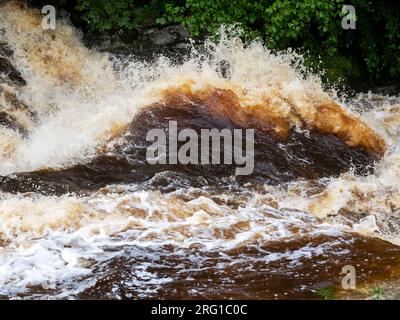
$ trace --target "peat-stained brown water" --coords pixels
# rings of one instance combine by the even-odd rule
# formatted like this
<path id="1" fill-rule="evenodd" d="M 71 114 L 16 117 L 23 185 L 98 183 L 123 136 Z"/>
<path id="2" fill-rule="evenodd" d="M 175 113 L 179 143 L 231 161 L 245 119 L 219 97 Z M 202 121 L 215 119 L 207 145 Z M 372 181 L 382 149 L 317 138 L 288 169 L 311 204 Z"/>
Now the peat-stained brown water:
<path id="1" fill-rule="evenodd" d="M 325 92 L 317 75 L 308 74 L 295 54 L 274 54 L 258 43 L 247 45 L 221 31 L 219 43 L 205 43 L 205 55 L 195 50 L 177 65 L 163 55 L 150 64 L 128 56 L 111 57 L 85 48 L 72 27 L 60 21 L 55 31 L 42 31 L 40 13 L 16 1 L 0 3 L 0 298 L 17 298 L 200 299 L 224 298 L 269 299 L 370 298 L 374 287 L 383 287 L 386 298 L 398 298 L 399 261 L 400 163 L 397 147 L 400 121 L 400 98 L 362 94 L 346 104 L 333 92 Z M 176 121 L 179 129 L 255 129 L 255 171 L 247 176 L 235 176 L 236 165 L 150 165 L 146 160 L 146 151 L 150 143 L 144 138 L 151 128 L 167 130 L 170 121 Z M 345 290 L 341 287 L 342 269 L 347 264 L 356 269 L 356 290 Z M 226 70 L 221 72 L 222 61 Z"/>
<path id="2" fill-rule="evenodd" d="M 398 247 L 380 240 L 347 235 L 336 237 L 321 235 L 310 237 L 302 237 L 298 239 L 288 239 L 270 243 L 266 245 L 252 245 L 221 252 L 205 251 L 194 248 L 190 249 L 177 249 L 173 247 L 159 247 L 155 249 L 136 247 L 123 247 L 116 257 L 92 265 L 93 274 L 76 279 L 72 282 L 62 284 L 58 289 L 44 289 L 40 287 L 33 287 L 20 297 L 28 296 L 33 298 L 57 296 L 63 293 L 79 291 L 71 296 L 81 299 L 238 299 L 345 299 L 351 298 L 364 299 L 373 297 L 373 289 L 395 281 L 399 278 L 400 251 Z M 341 284 L 343 276 L 342 267 L 348 265 L 356 266 L 357 286 L 358 290 L 344 290 Z M 398 291 L 386 293 L 392 298 L 398 298 Z"/>
<path id="3" fill-rule="evenodd" d="M 344 265 L 354 265 L 357 270 L 357 284 L 361 292 L 358 297 L 368 298 L 372 296 L 373 288 L 383 282 L 398 279 L 400 256 L 398 247 L 378 240 L 347 236 L 335 237 L 319 236 L 274 242 L 264 246 L 250 246 L 224 252 L 204 252 L 192 250 L 176 254 L 173 248 L 154 251 L 135 248 L 128 249 L 126 255 L 114 259 L 95 267 L 98 281 L 95 285 L 83 291 L 78 297 L 113 298 L 117 296 L 122 298 L 141 297 L 169 299 L 321 299 L 328 298 L 333 299 L 352 296 L 351 292 L 344 290 L 341 285 L 342 279 L 345 275 L 341 270 Z M 162 285 L 152 284 L 152 276 L 165 281 Z M 309 252 L 299 260 L 295 255 L 303 252 Z M 136 269 L 137 264 L 146 266 L 145 270 Z M 323 289 L 328 290 L 329 295 L 323 296 Z M 148 280 L 149 286 L 144 285 Z"/>

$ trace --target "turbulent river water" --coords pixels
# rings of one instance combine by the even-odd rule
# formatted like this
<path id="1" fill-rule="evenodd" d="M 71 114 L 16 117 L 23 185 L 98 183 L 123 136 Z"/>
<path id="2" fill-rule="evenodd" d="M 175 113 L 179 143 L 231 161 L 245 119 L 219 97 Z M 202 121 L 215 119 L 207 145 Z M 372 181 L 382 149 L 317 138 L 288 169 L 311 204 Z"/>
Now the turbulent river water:
<path id="1" fill-rule="evenodd" d="M 243 45 L 240 40 L 221 31 L 219 43 L 207 42 L 201 52 L 194 49 L 180 63 L 161 55 L 146 63 L 132 55 L 114 55 L 87 49 L 81 42 L 79 33 L 67 23 L 58 21 L 56 30 L 42 30 L 40 13 L 14 1 L 0 3 L 0 298 L 221 298 L 266 299 L 321 298 L 321 293 L 328 288 L 336 298 L 370 298 L 374 287 L 383 288 L 386 298 L 399 298 L 400 262 L 400 181 L 400 150 L 398 145 L 400 118 L 400 97 L 363 94 L 348 98 L 323 88 L 319 76 L 306 72 L 299 57 L 291 52 L 273 53 L 258 43 Z M 255 128 L 255 171 L 250 176 L 235 176 L 234 167 L 227 165 L 152 165 L 146 162 L 146 134 L 150 128 L 167 128 L 169 120 L 175 120 L 179 127 L 196 129 Z M 341 287 L 342 266 L 353 265 L 356 271 L 356 290 L 346 290 Z"/>

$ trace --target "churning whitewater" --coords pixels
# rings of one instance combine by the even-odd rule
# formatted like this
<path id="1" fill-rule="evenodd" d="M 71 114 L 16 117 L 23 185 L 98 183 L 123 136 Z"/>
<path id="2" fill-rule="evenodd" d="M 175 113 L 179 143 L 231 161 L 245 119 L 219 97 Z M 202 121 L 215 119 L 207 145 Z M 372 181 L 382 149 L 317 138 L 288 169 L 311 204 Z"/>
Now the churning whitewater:
<path id="1" fill-rule="evenodd" d="M 182 298 L 276 298 L 311 297 L 316 289 L 330 281 L 340 284 L 340 268 L 347 264 L 359 266 L 360 290 L 355 295 L 366 297 L 367 288 L 378 282 L 389 286 L 400 278 L 400 237 L 400 151 L 399 146 L 400 98 L 365 94 L 348 99 L 323 88 L 320 77 L 305 70 L 300 56 L 292 52 L 273 53 L 259 43 L 244 45 L 239 38 L 222 28 L 217 43 L 208 41 L 201 50 L 194 46 L 181 64 L 162 55 L 150 62 L 139 61 L 132 55 L 112 55 L 87 49 L 80 40 L 80 34 L 66 22 L 59 22 L 55 31 L 41 29 L 41 13 L 18 2 L 0 3 L 0 297 L 21 297 Z M 245 178 L 237 177 L 230 166 L 151 166 L 145 159 L 147 129 L 167 127 L 171 118 L 184 128 L 252 128 L 256 130 L 255 173 Z M 386 290 L 395 297 L 399 292 Z"/>

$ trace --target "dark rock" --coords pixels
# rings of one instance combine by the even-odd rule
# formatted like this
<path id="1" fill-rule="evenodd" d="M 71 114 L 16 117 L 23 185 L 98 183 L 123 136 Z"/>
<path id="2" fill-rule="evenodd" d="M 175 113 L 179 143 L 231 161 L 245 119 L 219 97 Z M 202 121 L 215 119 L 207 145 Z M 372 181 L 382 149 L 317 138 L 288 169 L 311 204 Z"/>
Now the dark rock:
<path id="1" fill-rule="evenodd" d="M 175 25 L 162 28 L 152 27 L 143 28 L 142 30 L 119 30 L 115 32 L 97 32 L 89 34 L 84 34 L 83 39 L 84 43 L 89 47 L 97 50 L 118 53 L 122 53 L 133 50 L 149 50 L 156 51 L 159 49 L 171 48 L 172 47 L 183 50 L 187 50 L 187 44 L 189 36 L 188 30 L 183 25 Z"/>
<path id="2" fill-rule="evenodd" d="M 174 25 L 172 26 L 168 26 L 164 28 L 158 29 L 160 28 L 151 28 L 143 31 L 141 35 L 140 40 L 152 46 L 167 46 L 181 42 L 187 41 L 189 37 L 188 30 L 184 26 L 180 25 Z"/>
<path id="3" fill-rule="evenodd" d="M 3 81 L 13 85 L 21 86 L 26 85 L 26 82 L 22 77 L 20 73 L 11 63 L 8 59 L 0 56 L 0 82 Z"/>
<path id="4" fill-rule="evenodd" d="M 24 127 L 20 124 L 18 122 L 13 116 L 5 112 L 1 111 L 0 112 L 0 125 L 3 126 L 19 131 L 22 135 L 27 135 L 27 132 Z"/>
<path id="5" fill-rule="evenodd" d="M 396 84 L 387 86 L 381 87 L 379 87 L 373 90 L 375 92 L 378 94 L 385 95 L 393 96 L 398 95 L 400 94 L 400 84 Z"/>
<path id="6" fill-rule="evenodd" d="M 8 58 L 12 56 L 13 52 L 9 46 L 8 47 L 7 43 L 3 42 L 0 41 L 0 57 L 6 57 Z"/>
<path id="7" fill-rule="evenodd" d="M 11 59 L 13 55 L 13 51 L 7 43 L 3 41 L 0 41 L 0 95 L 1 99 L 0 106 L 0 127 L 5 127 L 17 131 L 25 137 L 28 133 L 28 132 L 23 123 L 18 120 L 18 114 L 25 114 L 25 119 L 29 119 L 33 122 L 37 120 L 37 116 L 35 112 L 30 110 L 29 106 L 18 98 L 19 87 L 26 85 L 26 82 L 19 71 L 12 64 Z"/>
<path id="8" fill-rule="evenodd" d="M 88 47 L 100 51 L 111 51 L 122 48 L 126 47 L 126 43 L 121 38 L 122 30 L 114 33 L 100 32 L 95 32 L 90 34 L 83 34 L 83 40 L 84 44 Z"/>
<path id="9" fill-rule="evenodd" d="M 146 160 L 146 152 L 151 143 L 144 138 L 150 129 L 157 128 L 167 132 L 169 120 L 173 119 L 179 123 L 178 130 L 189 128 L 194 130 L 199 134 L 202 129 L 244 129 L 256 125 L 252 121 L 243 125 L 235 124 L 235 120 L 230 113 L 216 113 L 217 105 L 210 100 L 206 103 L 199 101 L 190 101 L 177 95 L 178 99 L 166 100 L 147 107 L 134 117 L 126 132 L 122 143 L 115 146 L 114 150 L 106 155 L 101 155 L 92 159 L 88 162 L 68 169 L 54 171 L 50 170 L 14 175 L 12 179 L 0 181 L 0 190 L 10 192 L 57 192 L 57 194 L 95 190 L 110 184 L 137 184 L 140 189 L 149 188 L 171 192 L 177 188 L 200 187 L 220 187 L 235 174 L 235 164 L 160 164 L 150 165 Z M 254 172 L 247 176 L 236 176 L 235 181 L 241 186 L 250 183 L 275 185 L 300 179 L 312 180 L 327 177 L 338 176 L 351 168 L 358 174 L 370 174 L 377 158 L 372 154 L 359 148 L 351 147 L 339 138 L 332 135 L 321 134 L 313 130 L 306 134 L 291 129 L 286 140 L 282 140 L 256 127 L 254 150 Z M 227 110 L 235 108 L 232 104 L 225 101 Z M 184 142 L 177 145 L 179 149 Z M 38 185 L 41 190 L 37 190 Z"/>

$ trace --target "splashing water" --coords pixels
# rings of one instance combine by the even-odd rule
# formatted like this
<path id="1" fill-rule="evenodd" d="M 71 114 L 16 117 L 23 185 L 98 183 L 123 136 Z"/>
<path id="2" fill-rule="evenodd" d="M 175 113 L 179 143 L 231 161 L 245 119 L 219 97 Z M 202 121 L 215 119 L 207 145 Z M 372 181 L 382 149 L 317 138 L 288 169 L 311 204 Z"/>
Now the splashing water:
<path id="1" fill-rule="evenodd" d="M 179 65 L 163 55 L 150 64 L 126 55 L 117 57 L 87 49 L 80 40 L 79 33 L 66 23 L 58 23 L 56 31 L 42 31 L 40 14 L 15 1 L 0 5 L 0 43 L 6 43 L 13 52 L 9 59 L 27 85 L 14 85 L 0 80 L 0 108 L 15 125 L 0 127 L 0 282 L 0 295 L 8 297 L 107 297 L 222 298 L 227 297 L 258 298 L 313 297 L 313 290 L 328 282 L 336 284 L 340 278 L 340 266 L 348 264 L 358 265 L 366 289 L 375 281 L 389 281 L 390 277 L 381 273 L 381 265 L 390 268 L 391 277 L 398 277 L 399 241 L 399 146 L 400 98 L 360 95 L 346 102 L 333 91 L 324 91 L 319 77 L 305 71 L 299 56 L 291 52 L 274 54 L 257 42 L 245 45 L 236 37 L 228 36 L 222 28 L 219 43 L 207 42 L 203 53 L 193 48 L 187 58 Z M 263 142 L 256 146 L 263 164 L 257 174 L 242 182 L 225 168 L 199 170 L 180 167 L 150 169 L 138 155 L 149 125 L 161 127 L 171 117 L 190 126 L 213 126 L 221 123 L 236 127 L 256 127 Z M 221 62 L 228 66 L 226 72 L 221 71 Z"/>

